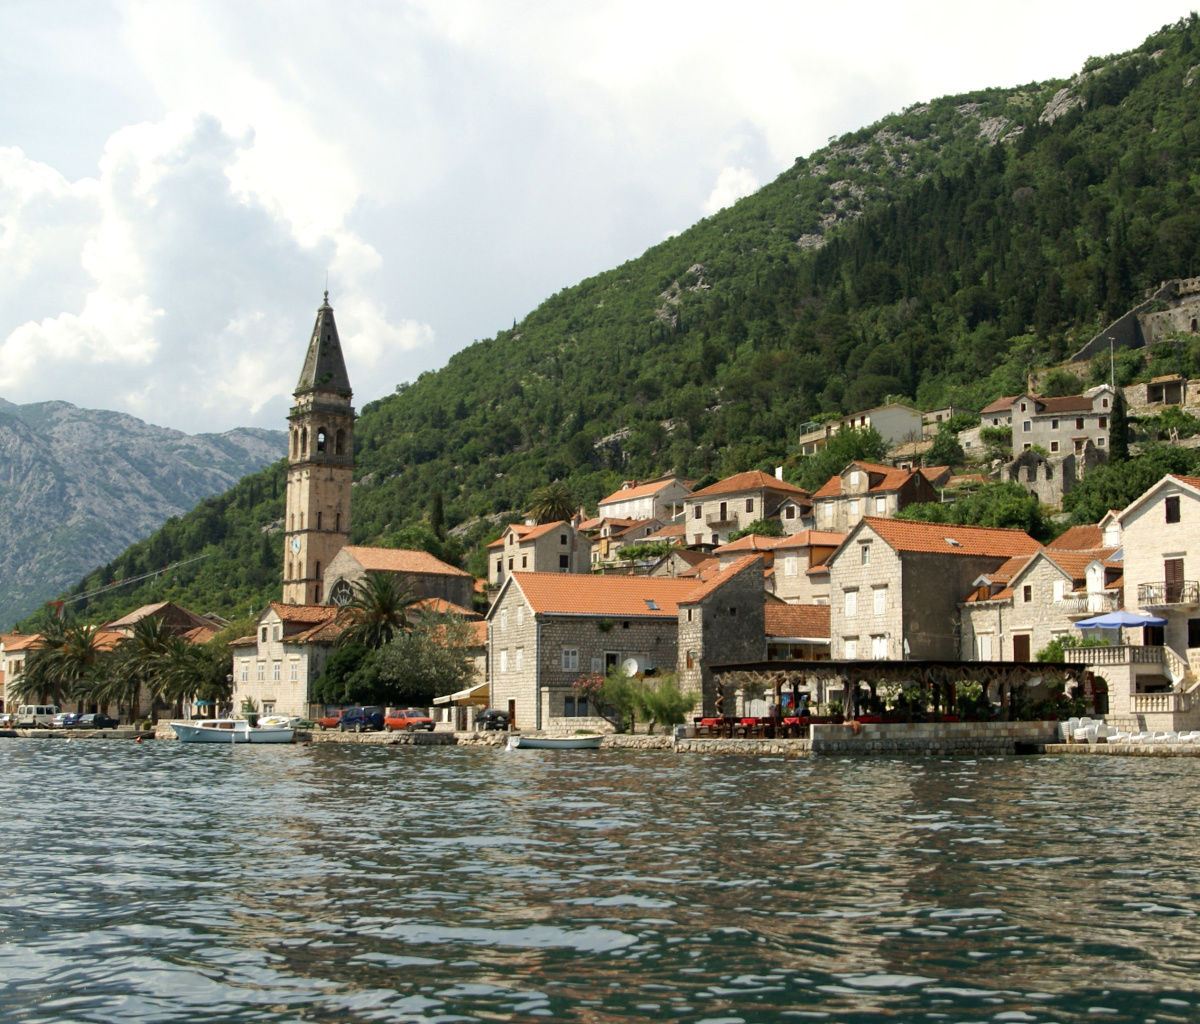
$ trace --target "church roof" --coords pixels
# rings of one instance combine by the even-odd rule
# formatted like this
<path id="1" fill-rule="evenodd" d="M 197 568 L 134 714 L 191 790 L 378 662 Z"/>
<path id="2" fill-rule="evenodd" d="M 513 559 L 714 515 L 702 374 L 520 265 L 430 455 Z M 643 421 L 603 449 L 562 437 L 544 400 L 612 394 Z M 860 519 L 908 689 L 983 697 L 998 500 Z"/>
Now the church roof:
<path id="1" fill-rule="evenodd" d="M 300 378 L 294 393 L 298 395 L 305 392 L 316 390 L 335 393 L 349 398 L 352 393 L 345 365 L 336 324 L 326 291 L 324 301 L 319 309 Z"/>

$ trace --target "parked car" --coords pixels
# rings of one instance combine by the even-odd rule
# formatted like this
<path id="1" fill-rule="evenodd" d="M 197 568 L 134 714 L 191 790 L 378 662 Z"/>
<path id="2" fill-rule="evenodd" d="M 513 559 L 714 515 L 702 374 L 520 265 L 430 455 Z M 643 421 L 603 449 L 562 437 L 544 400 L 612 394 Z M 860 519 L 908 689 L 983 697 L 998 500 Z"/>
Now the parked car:
<path id="1" fill-rule="evenodd" d="M 26 728 L 51 728 L 55 716 L 59 713 L 59 707 L 52 705 L 20 705 L 18 708 L 16 726 Z"/>
<path id="2" fill-rule="evenodd" d="M 76 729 L 107 729 L 116 728 L 120 725 L 117 720 L 103 713 L 95 713 L 80 715 L 74 726 Z"/>
<path id="3" fill-rule="evenodd" d="M 389 732 L 400 730 L 411 731 L 419 730 L 434 731 L 434 721 L 421 710 L 411 709 L 393 710 L 384 720 L 384 728 Z"/>
<path id="4" fill-rule="evenodd" d="M 346 709 L 337 723 L 338 730 L 342 732 L 349 731 L 360 732 L 382 730 L 384 726 L 384 719 L 381 708 L 376 707 L 358 707 Z"/>
<path id="5" fill-rule="evenodd" d="M 338 709 L 314 720 L 318 729 L 327 730 L 337 728 L 343 714 L 345 713 L 346 709 Z"/>
<path id="6" fill-rule="evenodd" d="M 480 713 L 476 719 L 476 724 L 484 731 L 507 730 L 510 726 L 510 721 L 508 713 L 499 709 L 489 708 Z"/>
<path id="7" fill-rule="evenodd" d="M 73 728 L 80 717 L 78 713 L 60 712 L 53 717 L 51 727 L 57 729 Z"/>

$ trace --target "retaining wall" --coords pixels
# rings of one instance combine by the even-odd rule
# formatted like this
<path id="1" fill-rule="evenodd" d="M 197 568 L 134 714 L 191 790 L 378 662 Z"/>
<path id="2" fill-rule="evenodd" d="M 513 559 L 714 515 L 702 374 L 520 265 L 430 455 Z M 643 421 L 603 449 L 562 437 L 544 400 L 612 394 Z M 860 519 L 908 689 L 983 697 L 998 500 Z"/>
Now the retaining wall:
<path id="1" fill-rule="evenodd" d="M 1007 755 L 1038 752 L 1046 745 L 1058 741 L 1058 722 L 972 723 L 911 723 L 862 724 L 856 735 L 849 725 L 812 725 L 812 750 L 814 754 L 874 755 L 887 754 L 912 755 Z"/>
<path id="2" fill-rule="evenodd" d="M 1200 747 L 1193 744 L 1159 744 L 1099 743 L 1095 744 L 1077 743 L 1071 744 L 1055 743 L 1045 746 L 1045 754 L 1080 755 L 1160 757 L 1200 757 Z"/>
<path id="3" fill-rule="evenodd" d="M 674 751 L 682 753 L 720 754 L 734 754 L 746 756 L 763 756 L 768 755 L 794 757 L 806 756 L 813 752 L 810 739 L 734 739 L 684 738 L 674 741 Z"/>

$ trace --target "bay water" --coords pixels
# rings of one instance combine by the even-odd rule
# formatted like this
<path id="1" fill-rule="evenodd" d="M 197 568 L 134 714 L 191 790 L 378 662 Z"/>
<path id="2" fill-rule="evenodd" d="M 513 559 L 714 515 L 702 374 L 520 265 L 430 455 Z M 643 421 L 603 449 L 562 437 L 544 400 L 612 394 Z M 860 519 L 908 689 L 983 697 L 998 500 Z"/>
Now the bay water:
<path id="1" fill-rule="evenodd" d="M 562 752 L 334 745 L 229 748 L 172 743 L 0 740 L 0 1020 L 39 1022 L 666 1020 L 731 1024 L 765 1021 L 1200 1021 L 1200 760 L 1147 758 L 803 759 L 716 757 L 616 750 Z"/>

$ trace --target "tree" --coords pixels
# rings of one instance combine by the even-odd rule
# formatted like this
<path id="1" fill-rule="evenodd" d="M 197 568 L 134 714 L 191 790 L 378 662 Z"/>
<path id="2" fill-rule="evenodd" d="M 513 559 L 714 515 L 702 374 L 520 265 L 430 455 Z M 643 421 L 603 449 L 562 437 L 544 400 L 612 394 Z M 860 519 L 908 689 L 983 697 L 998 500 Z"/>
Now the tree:
<path id="1" fill-rule="evenodd" d="M 1109 453 L 1109 463 L 1122 463 L 1127 462 L 1129 458 L 1127 413 L 1122 391 L 1118 390 L 1115 396 L 1110 424 Z"/>
<path id="2" fill-rule="evenodd" d="M 431 504 L 430 525 L 438 539 L 444 539 L 445 535 L 444 500 L 442 491 L 439 489 L 434 492 Z"/>
<path id="3" fill-rule="evenodd" d="M 390 705 L 429 704 L 436 697 L 450 694 L 466 687 L 474 677 L 474 668 L 470 654 L 472 628 L 460 617 L 428 615 L 422 617 L 410 630 L 400 633 L 378 652 L 376 661 L 381 695 Z"/>
<path id="4" fill-rule="evenodd" d="M 761 519 L 751 522 L 747 527 L 729 533 L 729 542 L 734 541 L 748 535 L 755 535 L 769 537 L 782 537 L 784 533 L 782 522 L 778 519 Z"/>
<path id="5" fill-rule="evenodd" d="M 1009 482 L 986 485 L 974 494 L 961 498 L 952 504 L 930 502 L 911 505 L 896 514 L 896 519 L 1023 530 L 1040 541 L 1050 540 L 1054 532 L 1036 496 L 1025 491 L 1019 484 Z"/>
<path id="6" fill-rule="evenodd" d="M 379 650 L 408 625 L 408 608 L 421 599 L 413 590 L 408 579 L 397 574 L 370 570 L 353 583 L 351 600 L 339 611 L 338 620 L 344 627 L 336 642 L 340 645 L 359 643 L 373 650 Z"/>
<path id="7" fill-rule="evenodd" d="M 648 732 L 653 733 L 655 726 L 659 724 L 668 727 L 683 723 L 694 708 L 697 700 L 697 694 L 683 694 L 678 687 L 675 675 L 669 675 L 658 680 L 646 679 L 635 680 L 632 685 L 634 703 L 638 711 L 648 723 Z"/>
<path id="8" fill-rule="evenodd" d="M 338 646 L 331 654 L 325 665 L 323 673 L 313 686 L 313 697 L 319 703 L 329 705 L 346 705 L 378 702 L 379 676 L 375 662 L 376 652 L 360 642 L 352 641 Z"/>
<path id="9" fill-rule="evenodd" d="M 825 447 L 813 455 L 803 459 L 799 466 L 799 485 L 811 492 L 817 490 L 831 477 L 840 473 L 852 461 L 878 462 L 886 456 L 888 445 L 874 427 L 841 429 L 829 439 Z"/>
<path id="10" fill-rule="evenodd" d="M 539 525 L 571 519 L 579 506 L 572 491 L 560 482 L 556 481 L 534 491 L 530 497 L 531 503 L 529 514 Z"/>
<path id="11" fill-rule="evenodd" d="M 923 460 L 926 466 L 954 466 L 961 465 L 965 458 L 964 452 L 959 442 L 956 434 L 950 427 L 948 423 L 943 423 L 940 427 L 931 447 L 926 453 Z"/>
<path id="12" fill-rule="evenodd" d="M 8 687 L 10 698 L 28 702 L 48 702 L 59 706 L 66 694 L 60 673 L 60 654 L 67 641 L 67 628 L 60 619 L 50 619 L 40 631 L 41 643 L 35 648 L 31 649 L 25 661 L 24 671 Z"/>
<path id="13" fill-rule="evenodd" d="M 140 709 L 143 689 L 149 694 L 152 703 L 151 716 L 156 719 L 155 704 L 163 698 L 167 684 L 166 653 L 173 637 L 158 618 L 146 615 L 134 625 L 131 635 L 122 641 L 115 650 L 112 664 L 101 680 L 104 689 L 94 698 L 98 702 L 111 700 L 127 710 L 130 720 L 135 719 Z"/>

